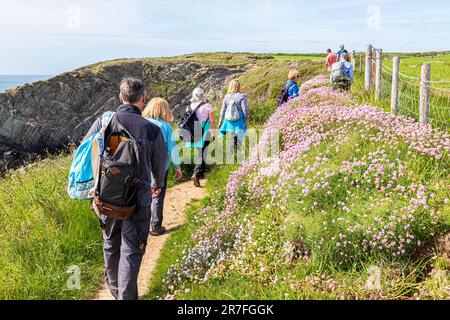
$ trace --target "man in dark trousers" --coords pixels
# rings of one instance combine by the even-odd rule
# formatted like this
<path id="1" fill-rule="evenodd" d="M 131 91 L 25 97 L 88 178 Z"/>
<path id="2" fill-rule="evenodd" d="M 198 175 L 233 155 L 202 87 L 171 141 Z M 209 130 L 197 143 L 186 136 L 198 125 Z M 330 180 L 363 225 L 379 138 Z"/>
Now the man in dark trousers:
<path id="1" fill-rule="evenodd" d="M 146 247 L 149 234 L 151 214 L 150 210 L 152 199 L 158 195 L 163 184 L 167 160 L 167 154 L 163 137 L 159 127 L 149 122 L 141 116 L 147 99 L 145 87 L 142 81 L 132 78 L 125 78 L 120 84 L 120 99 L 121 105 L 112 121 L 118 121 L 133 137 L 139 144 L 141 151 L 138 159 L 139 173 L 138 201 L 137 208 L 132 217 L 126 220 L 118 220 L 103 216 L 101 218 L 104 229 L 104 243 L 105 277 L 106 285 L 114 297 L 118 300 L 138 300 L 137 280 L 142 260 Z M 100 131 L 102 127 L 102 119 L 98 118 L 90 129 L 85 139 Z M 152 188 L 152 174 L 154 179 Z"/>

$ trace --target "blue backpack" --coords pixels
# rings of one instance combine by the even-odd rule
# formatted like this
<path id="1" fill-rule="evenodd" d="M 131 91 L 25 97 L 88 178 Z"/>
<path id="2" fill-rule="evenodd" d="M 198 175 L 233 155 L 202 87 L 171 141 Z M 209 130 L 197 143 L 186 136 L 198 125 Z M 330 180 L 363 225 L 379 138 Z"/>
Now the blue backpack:
<path id="1" fill-rule="evenodd" d="M 75 153 L 70 170 L 68 187 L 67 191 L 70 198 L 77 200 L 93 200 L 95 193 L 95 180 L 92 159 L 92 150 L 94 145 L 97 144 L 98 148 L 98 154 L 102 153 L 104 148 L 104 144 L 102 132 L 106 129 L 112 118 L 115 113 L 113 112 L 106 112 L 102 117 L 102 128 L 100 132 L 91 136 L 82 143 L 78 148 Z"/>

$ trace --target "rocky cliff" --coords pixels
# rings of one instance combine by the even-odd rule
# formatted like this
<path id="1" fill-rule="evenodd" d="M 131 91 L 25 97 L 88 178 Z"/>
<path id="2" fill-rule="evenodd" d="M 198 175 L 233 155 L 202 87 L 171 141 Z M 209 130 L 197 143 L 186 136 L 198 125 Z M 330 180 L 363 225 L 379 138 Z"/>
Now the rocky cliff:
<path id="1" fill-rule="evenodd" d="M 187 104 L 190 93 L 195 86 L 199 85 L 206 89 L 210 99 L 214 100 L 220 97 L 226 79 L 246 71 L 249 65 L 241 64 L 207 64 L 196 61 L 182 60 L 143 59 L 108 62 L 86 67 L 60 75 L 45 81 L 37 82 L 0 94 L 0 166 L 15 166 L 30 153 L 40 154 L 46 150 L 55 151 L 67 144 L 70 140 L 79 141 L 95 119 L 107 110 L 116 110 L 119 104 L 118 96 L 119 84 L 123 76 L 133 76 L 143 79 L 147 85 L 150 96 L 161 96 L 167 98 L 175 109 L 182 110 L 180 107 Z"/>

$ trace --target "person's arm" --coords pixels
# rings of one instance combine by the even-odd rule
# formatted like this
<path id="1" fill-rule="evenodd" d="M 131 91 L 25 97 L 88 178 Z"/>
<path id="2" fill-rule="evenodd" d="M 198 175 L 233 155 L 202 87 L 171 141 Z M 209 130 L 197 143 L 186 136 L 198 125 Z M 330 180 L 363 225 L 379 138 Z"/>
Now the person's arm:
<path id="1" fill-rule="evenodd" d="M 221 112 L 219 124 L 219 127 L 221 127 L 223 123 L 226 111 L 226 96 L 223 100 Z"/>
<path id="2" fill-rule="evenodd" d="M 178 146 L 175 137 L 173 128 L 169 125 L 167 144 L 169 152 L 169 157 L 174 167 L 179 167 L 181 163 Z"/>
<path id="3" fill-rule="evenodd" d="M 292 86 L 291 91 L 292 89 L 292 97 L 298 97 L 299 95 L 299 87 L 297 83 L 296 84 Z"/>
<path id="4" fill-rule="evenodd" d="M 102 119 L 100 116 L 93 124 L 90 129 L 86 135 L 83 139 L 82 142 L 83 142 L 92 136 L 100 131 L 102 127 Z"/>
<path id="5" fill-rule="evenodd" d="M 244 95 L 242 100 L 241 101 L 241 107 L 244 114 L 245 121 L 247 124 L 250 116 L 248 108 L 247 99 L 245 95 Z"/>
<path id="6" fill-rule="evenodd" d="M 175 169 L 176 177 L 177 181 L 181 179 L 183 175 L 181 168 L 181 163 L 178 146 L 176 141 L 174 132 L 173 128 L 169 124 L 168 136 L 166 140 L 167 141 L 167 145 L 169 152 L 169 158 L 170 158 Z"/>
<path id="7" fill-rule="evenodd" d="M 168 158 L 164 138 L 162 134 L 160 129 L 158 129 L 158 136 L 154 143 L 152 152 L 151 153 L 151 171 L 154 181 L 152 189 L 153 194 L 155 197 L 155 190 L 158 194 L 163 185 L 165 176 Z"/>
<path id="8" fill-rule="evenodd" d="M 211 126 L 211 127 L 213 130 L 217 129 L 215 121 L 214 114 L 212 111 L 209 115 L 209 119 Z"/>

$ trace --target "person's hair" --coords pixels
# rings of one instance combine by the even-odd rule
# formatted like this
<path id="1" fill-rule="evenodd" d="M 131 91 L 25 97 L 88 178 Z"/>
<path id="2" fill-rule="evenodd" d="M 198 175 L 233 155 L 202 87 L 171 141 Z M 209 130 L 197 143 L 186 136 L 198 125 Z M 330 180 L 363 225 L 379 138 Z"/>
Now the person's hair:
<path id="1" fill-rule="evenodd" d="M 121 81 L 120 88 L 120 95 L 124 101 L 131 103 L 135 103 L 139 101 L 144 95 L 146 90 L 145 87 L 144 83 L 140 80 L 135 78 L 130 77 L 126 77 Z"/>
<path id="2" fill-rule="evenodd" d="M 196 102 L 200 102 L 204 100 L 205 96 L 205 92 L 202 88 L 198 87 L 194 89 L 192 95 L 191 102 L 195 103 Z"/>
<path id="3" fill-rule="evenodd" d="M 332 53 L 332 50 L 331 49 L 327 49 L 327 53 Z"/>
<path id="4" fill-rule="evenodd" d="M 344 44 L 340 45 L 340 50 L 344 50 L 345 48 Z"/>
<path id="5" fill-rule="evenodd" d="M 241 85 L 239 81 L 240 80 L 235 79 L 233 80 L 231 80 L 231 81 L 228 88 L 228 92 L 229 94 L 236 93 L 240 93 L 241 91 Z"/>
<path id="6" fill-rule="evenodd" d="M 153 98 L 147 105 L 142 114 L 144 116 L 142 117 L 157 119 L 161 119 L 165 121 L 171 123 L 174 119 L 174 117 L 172 112 L 170 109 L 169 104 L 165 99 L 161 98 Z"/>
<path id="7" fill-rule="evenodd" d="M 293 69 L 289 71 L 288 78 L 289 80 L 293 80 L 294 81 L 299 79 L 300 75 L 300 73 L 296 70 Z"/>

